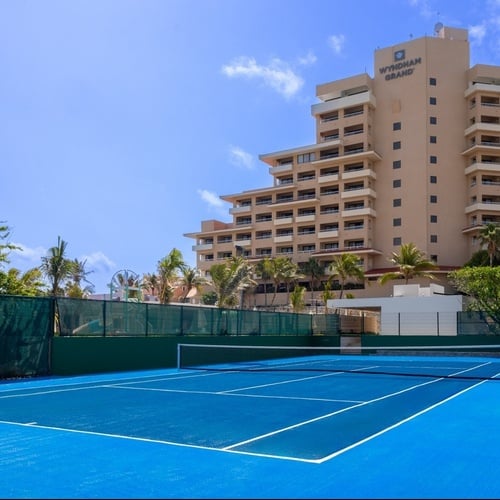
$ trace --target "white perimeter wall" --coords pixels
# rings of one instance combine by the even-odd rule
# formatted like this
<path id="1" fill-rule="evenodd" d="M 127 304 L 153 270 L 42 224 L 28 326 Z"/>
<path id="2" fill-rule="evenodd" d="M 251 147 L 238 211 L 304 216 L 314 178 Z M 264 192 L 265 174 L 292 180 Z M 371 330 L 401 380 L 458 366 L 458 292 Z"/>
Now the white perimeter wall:
<path id="1" fill-rule="evenodd" d="M 439 295 L 429 296 L 408 296 L 377 298 L 328 300 L 328 308 L 361 309 L 367 309 L 380 308 L 381 316 L 380 335 L 457 335 L 457 312 L 462 310 L 462 296 L 458 295 L 443 296 Z"/>

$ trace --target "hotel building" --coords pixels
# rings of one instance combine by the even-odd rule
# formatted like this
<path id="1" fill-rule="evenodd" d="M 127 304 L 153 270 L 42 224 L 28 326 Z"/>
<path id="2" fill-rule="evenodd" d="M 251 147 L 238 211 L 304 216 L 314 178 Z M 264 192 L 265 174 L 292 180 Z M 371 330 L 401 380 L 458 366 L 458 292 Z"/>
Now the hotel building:
<path id="1" fill-rule="evenodd" d="M 268 167 L 273 186 L 220 197 L 231 204 L 232 223 L 213 220 L 201 221 L 201 231 L 184 235 L 196 240 L 197 267 L 206 275 L 212 265 L 238 253 L 254 264 L 264 257 L 290 257 L 297 265 L 314 258 L 325 268 L 325 281 L 334 255 L 348 252 L 358 255 L 366 276 L 366 282 L 353 292 L 356 297 L 389 296 L 394 282 L 382 287 L 375 280 L 390 268 L 389 257 L 404 243 L 412 242 L 439 266 L 436 275 L 440 284 L 446 285 L 446 273 L 460 267 L 480 248 L 477 237 L 480 227 L 489 222 L 500 222 L 500 66 L 479 65 L 469 66 L 468 30 L 445 27 L 438 23 L 435 34 L 374 51 L 374 77 L 364 73 L 317 86 L 318 103 L 312 105 L 311 113 L 316 125 L 316 143 L 259 156 Z M 286 294 L 276 301 L 284 304 Z M 427 280 L 414 281 L 427 285 Z"/>

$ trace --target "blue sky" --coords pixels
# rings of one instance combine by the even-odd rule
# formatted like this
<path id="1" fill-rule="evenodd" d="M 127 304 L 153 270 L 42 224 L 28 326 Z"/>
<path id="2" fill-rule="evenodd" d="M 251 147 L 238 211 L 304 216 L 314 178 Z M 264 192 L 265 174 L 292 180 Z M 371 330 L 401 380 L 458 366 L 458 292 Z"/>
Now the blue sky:
<path id="1" fill-rule="evenodd" d="M 68 243 L 68 257 L 85 261 L 97 293 L 104 293 L 115 271 L 130 270 L 140 275 L 156 271 L 157 262 L 177 247 L 190 267 L 195 265 L 194 241 L 183 234 L 201 230 L 201 221 L 213 218 L 229 222 L 228 206 L 219 196 L 272 185 L 267 165 L 259 161 L 259 155 L 314 143 L 314 122 L 309 111 L 315 100 L 316 85 L 373 70 L 373 50 L 423 36 L 433 36 L 435 23 L 470 29 L 471 63 L 500 65 L 500 0 L 351 0 L 347 2 L 329 0 L 0 0 L 0 220 L 12 227 L 11 241 L 24 249 L 11 254 L 11 266 L 23 270 L 40 265 L 40 259 L 60 236 Z"/>

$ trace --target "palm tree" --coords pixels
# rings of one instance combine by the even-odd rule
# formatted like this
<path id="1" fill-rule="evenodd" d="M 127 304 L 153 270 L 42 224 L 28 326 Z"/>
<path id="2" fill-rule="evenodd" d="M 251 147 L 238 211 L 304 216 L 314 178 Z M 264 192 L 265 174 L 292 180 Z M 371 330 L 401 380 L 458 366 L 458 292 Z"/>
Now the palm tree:
<path id="1" fill-rule="evenodd" d="M 494 259 L 498 253 L 500 248 L 500 225 L 495 223 L 489 223 L 482 227 L 479 233 L 479 241 L 482 247 L 486 247 L 489 259 L 489 266 L 493 268 L 493 263 Z"/>
<path id="2" fill-rule="evenodd" d="M 182 285 L 184 289 L 183 295 L 181 299 L 182 302 L 186 302 L 187 297 L 190 291 L 194 289 L 198 292 L 201 292 L 202 286 L 207 284 L 208 280 L 202 276 L 200 271 L 196 268 L 192 268 L 188 266 L 184 266 L 181 270 L 181 276 L 179 281 Z"/>
<path id="3" fill-rule="evenodd" d="M 4 243 L 0 243 L 0 264 L 9 262 L 8 257 L 8 253 L 12 250 L 21 250 L 21 248 L 8 242 Z M 0 241 L 8 239 L 11 233 L 11 230 L 9 226 L 5 225 L 4 221 L 0 221 Z"/>
<path id="4" fill-rule="evenodd" d="M 287 259 L 288 262 L 283 271 L 282 279 L 286 286 L 287 295 L 286 304 L 288 305 L 290 302 L 290 287 L 291 283 L 295 282 L 300 279 L 305 277 L 305 275 L 299 272 L 299 268 L 298 265 L 294 263 L 291 259 Z"/>
<path id="5" fill-rule="evenodd" d="M 94 292 L 94 285 L 86 277 L 94 271 L 86 271 L 86 260 L 80 261 L 76 258 L 70 263 L 72 264 L 68 283 L 66 285 L 66 292 L 69 297 L 78 298 L 86 297 Z M 82 287 L 83 283 L 87 284 Z"/>
<path id="6" fill-rule="evenodd" d="M 50 284 L 50 295 L 55 296 L 60 295 L 64 295 L 64 291 L 62 287 L 63 283 L 71 277 L 73 266 L 72 261 L 66 258 L 67 241 L 62 240 L 59 235 L 57 245 L 49 249 L 47 256 L 42 257 L 42 263 L 40 269 L 45 277 L 47 278 Z"/>
<path id="7" fill-rule="evenodd" d="M 265 257 L 257 263 L 254 269 L 256 275 L 263 281 L 265 306 L 267 307 L 267 281 L 271 279 L 272 273 L 272 265 L 270 257 Z"/>
<path id="8" fill-rule="evenodd" d="M 314 303 L 314 292 L 316 285 L 318 281 L 324 274 L 324 269 L 317 259 L 311 256 L 307 262 L 303 263 L 302 268 L 303 271 L 306 276 L 310 277 L 311 295 L 311 302 Z"/>
<path id="9" fill-rule="evenodd" d="M 296 285 L 294 289 L 290 295 L 290 303 L 292 307 L 293 312 L 297 313 L 302 311 L 305 307 L 305 302 L 304 300 L 306 289 L 305 287 Z"/>
<path id="10" fill-rule="evenodd" d="M 329 279 L 324 285 L 324 288 L 321 295 L 323 301 L 325 306 L 325 314 L 327 314 L 328 310 L 328 300 L 329 300 L 333 299 L 335 295 L 333 291 L 331 289 L 331 283 Z"/>
<path id="11" fill-rule="evenodd" d="M 39 296 L 43 294 L 44 283 L 42 278 L 42 274 L 39 268 L 33 268 L 28 270 L 23 273 L 18 269 L 14 268 L 10 268 L 7 272 L 0 271 L 0 294 L 31 296 Z"/>
<path id="12" fill-rule="evenodd" d="M 165 304 L 169 303 L 172 297 L 178 277 L 178 271 L 181 271 L 185 266 L 182 254 L 179 249 L 173 248 L 169 254 L 158 262 L 158 272 L 160 285 L 159 286 L 159 297 L 160 303 Z"/>
<path id="13" fill-rule="evenodd" d="M 291 260 L 290 258 L 284 257 L 279 257 L 269 260 L 270 264 L 269 268 L 270 272 L 270 277 L 274 284 L 274 291 L 273 296 L 271 302 L 271 306 L 273 305 L 280 285 L 283 282 L 287 279 L 291 279 L 292 276 L 296 275 L 297 267 Z"/>
<path id="14" fill-rule="evenodd" d="M 143 273 L 142 286 L 143 290 L 145 290 L 153 296 L 157 296 L 157 293 L 159 289 L 160 281 L 158 275 L 154 273 Z"/>
<path id="15" fill-rule="evenodd" d="M 435 279 L 430 271 L 437 268 L 434 263 L 426 258 L 424 252 L 417 248 L 413 242 L 401 245 L 399 253 L 393 251 L 389 261 L 399 268 L 397 271 L 393 271 L 386 273 L 379 278 L 379 283 L 383 284 L 390 280 L 403 278 L 407 285 L 409 280 L 418 277 L 424 277 L 430 279 Z"/>
<path id="16" fill-rule="evenodd" d="M 240 292 L 251 286 L 256 285 L 252 277 L 254 270 L 252 266 L 248 264 L 247 260 L 239 256 L 234 256 L 227 259 L 225 263 L 215 264 L 210 267 L 210 273 L 212 280 L 212 284 L 217 294 L 217 304 L 219 308 L 230 307 L 234 307 L 238 304 Z"/>
<path id="17" fill-rule="evenodd" d="M 335 256 L 329 266 L 329 270 L 331 273 L 329 280 L 336 276 L 338 277 L 341 288 L 339 299 L 342 299 L 345 285 L 350 278 L 355 278 L 359 280 L 364 280 L 364 272 L 359 263 L 359 258 L 355 254 L 349 253 L 345 253 L 340 255 Z"/>

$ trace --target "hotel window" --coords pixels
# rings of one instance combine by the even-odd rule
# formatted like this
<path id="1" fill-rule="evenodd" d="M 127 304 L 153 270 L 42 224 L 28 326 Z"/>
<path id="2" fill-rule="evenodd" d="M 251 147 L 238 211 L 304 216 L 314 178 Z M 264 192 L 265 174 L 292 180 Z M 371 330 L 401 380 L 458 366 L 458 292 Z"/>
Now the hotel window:
<path id="1" fill-rule="evenodd" d="M 396 131 L 401 130 L 401 122 L 394 122 L 393 125 L 393 131 Z"/>
<path id="2" fill-rule="evenodd" d="M 397 188 L 401 187 L 401 180 L 399 179 L 395 179 L 397 180 L 393 180 L 393 188 Z"/>
<path id="3" fill-rule="evenodd" d="M 401 218 L 394 218 L 393 221 L 393 225 L 394 227 L 401 226 Z"/>
<path id="4" fill-rule="evenodd" d="M 400 207 L 401 205 L 401 199 L 393 199 L 393 207 Z"/>
<path id="5" fill-rule="evenodd" d="M 430 242 L 433 243 L 437 243 L 438 239 L 437 235 L 430 235 Z"/>
<path id="6" fill-rule="evenodd" d="M 437 223 L 437 215 L 430 215 L 430 222 L 433 223 Z"/>
<path id="7" fill-rule="evenodd" d="M 430 195 L 430 203 L 437 203 L 437 196 L 435 195 Z"/>
<path id="8" fill-rule="evenodd" d="M 437 98 L 435 97 L 430 97 L 429 100 L 430 105 L 436 105 L 437 103 Z"/>
<path id="9" fill-rule="evenodd" d="M 401 168 L 401 160 L 397 160 L 393 161 L 393 169 L 397 169 Z"/>
<path id="10" fill-rule="evenodd" d="M 394 142 L 393 143 L 393 150 L 397 150 L 401 149 L 401 143 L 400 141 L 396 141 Z"/>
<path id="11" fill-rule="evenodd" d="M 435 125 L 437 124 L 437 117 L 431 116 L 429 119 L 430 124 Z"/>
<path id="12" fill-rule="evenodd" d="M 430 256 L 430 260 L 434 263 L 437 263 L 438 259 L 438 256 L 434 254 Z"/>
<path id="13" fill-rule="evenodd" d="M 308 153 L 306 154 L 301 154 L 297 156 L 297 163 L 299 163 L 299 164 L 311 162 L 315 160 L 315 153 Z"/>
<path id="14" fill-rule="evenodd" d="M 436 78 L 431 78 L 433 77 L 429 78 L 429 85 L 432 86 L 436 86 L 437 83 Z"/>
<path id="15" fill-rule="evenodd" d="M 435 156 L 431 155 L 429 159 L 429 162 L 432 164 L 437 164 L 437 156 Z"/>
<path id="16" fill-rule="evenodd" d="M 430 178 L 430 183 L 436 184 L 437 182 L 437 176 L 431 175 Z"/>
<path id="17" fill-rule="evenodd" d="M 393 246 L 400 246 L 402 241 L 401 237 L 397 237 L 393 238 Z"/>
<path id="18" fill-rule="evenodd" d="M 430 143 L 435 144 L 437 143 L 437 137 L 435 136 L 430 136 Z"/>

